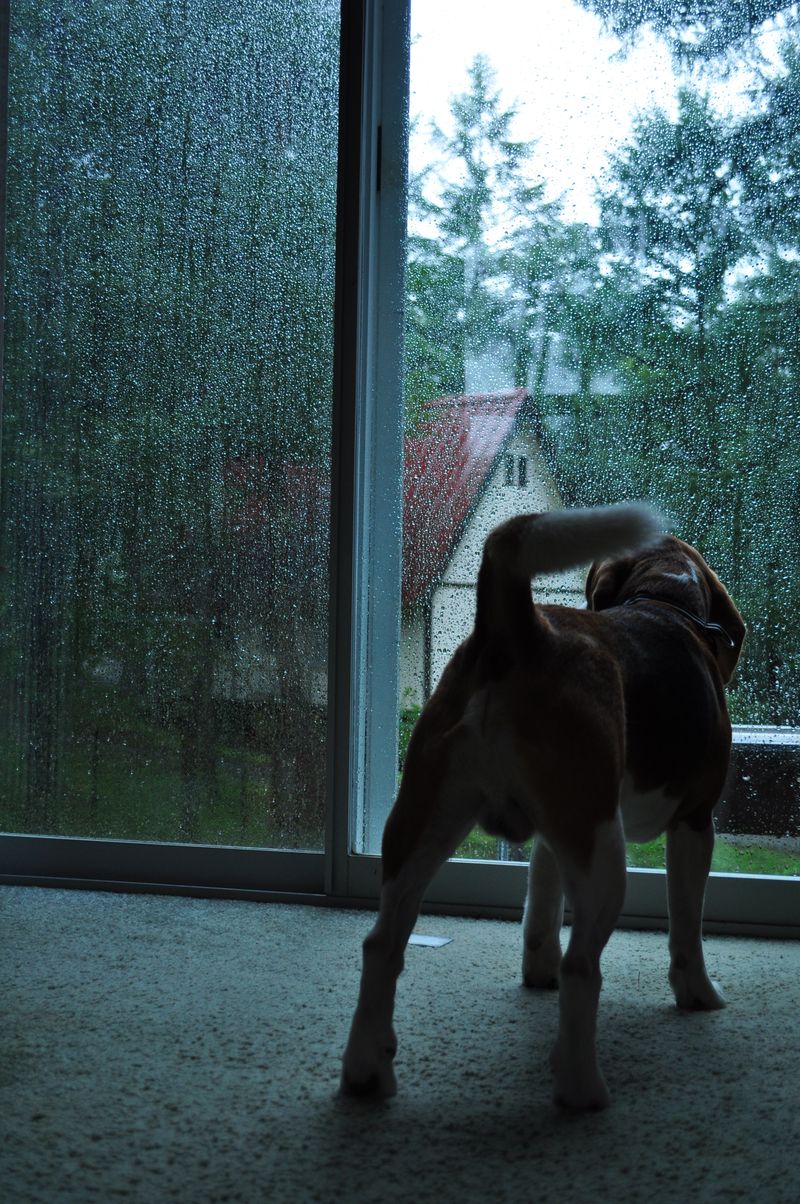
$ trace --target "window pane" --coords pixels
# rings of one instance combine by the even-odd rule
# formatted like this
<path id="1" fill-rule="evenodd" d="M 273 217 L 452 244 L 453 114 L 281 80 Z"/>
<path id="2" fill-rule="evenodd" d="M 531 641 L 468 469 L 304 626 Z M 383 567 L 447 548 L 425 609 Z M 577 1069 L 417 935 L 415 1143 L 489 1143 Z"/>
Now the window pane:
<path id="1" fill-rule="evenodd" d="M 675 532 L 699 547 L 727 585 L 749 624 L 749 639 L 730 694 L 737 744 L 732 780 L 718 812 L 717 869 L 787 874 L 800 872 L 800 645 L 790 620 L 800 605 L 800 452 L 800 222 L 800 37 L 795 6 L 765 5 L 762 22 L 749 30 L 722 0 L 687 6 L 560 0 L 542 7 L 501 0 L 487 22 L 484 6 L 469 0 L 414 1 L 412 7 L 411 126 L 406 347 L 405 550 L 401 724 L 406 730 L 451 653 L 471 628 L 476 574 L 483 540 L 491 527 L 511 513 L 647 497 L 665 510 Z M 582 605 L 583 573 L 536 582 L 537 599 Z M 463 852 L 476 857 L 519 857 L 522 852 L 475 833 Z M 633 864 L 663 864 L 663 843 L 630 851 Z"/>
<path id="2" fill-rule="evenodd" d="M 229 0 L 90 2 L 69 6 L 55 0 L 15 0 L 11 29 L 3 494 L 1 824 L 5 830 L 299 848 L 321 847 L 326 733 L 327 568 L 338 77 L 338 4 L 331 0 Z"/>

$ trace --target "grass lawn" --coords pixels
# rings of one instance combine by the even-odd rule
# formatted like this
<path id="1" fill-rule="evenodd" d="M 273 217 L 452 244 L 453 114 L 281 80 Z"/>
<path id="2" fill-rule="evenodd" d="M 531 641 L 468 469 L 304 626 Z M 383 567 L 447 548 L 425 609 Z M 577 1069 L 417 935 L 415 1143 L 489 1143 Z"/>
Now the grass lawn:
<path id="1" fill-rule="evenodd" d="M 278 806 L 272 796 L 270 759 L 246 749 L 221 749 L 217 758 L 212 789 L 203 783 L 188 783 L 182 779 L 177 746 L 157 740 L 140 748 L 122 742 L 109 744 L 104 741 L 100 755 L 94 756 L 90 747 L 76 741 L 61 761 L 58 801 L 46 819 L 30 814 L 24 797 L 7 792 L 0 803 L 0 829 L 12 832 L 43 832 L 63 836 L 294 849 L 321 849 L 323 837 L 321 824 L 319 833 L 300 832 L 288 808 Z"/>
<path id="2" fill-rule="evenodd" d="M 719 835 L 716 841 L 711 872 L 759 874 L 789 876 L 800 876 L 800 853 L 768 847 L 758 842 L 758 837 L 753 837 L 752 842 L 734 844 L 726 842 L 724 835 Z M 665 869 L 665 839 L 663 835 L 656 840 L 643 844 L 628 844 L 627 849 L 627 862 L 629 867 Z M 484 860 L 494 860 L 498 858 L 498 841 L 475 828 L 457 852 L 456 856 Z M 525 847 L 526 855 L 530 856 L 530 843 Z"/>

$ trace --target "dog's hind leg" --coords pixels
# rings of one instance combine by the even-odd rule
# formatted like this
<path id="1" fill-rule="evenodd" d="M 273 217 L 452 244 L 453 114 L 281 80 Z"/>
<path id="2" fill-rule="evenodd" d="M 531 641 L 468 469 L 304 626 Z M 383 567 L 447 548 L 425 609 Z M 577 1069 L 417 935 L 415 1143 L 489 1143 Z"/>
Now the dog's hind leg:
<path id="1" fill-rule="evenodd" d="M 404 952 L 419 911 L 424 892 L 440 865 L 451 855 L 471 829 L 479 808 L 479 798 L 470 779 L 469 743 L 464 733 L 455 732 L 438 745 L 435 759 L 410 747 L 399 795 L 386 824 L 383 841 L 383 881 L 377 922 L 364 942 L 360 993 L 343 1060 L 341 1087 L 344 1094 L 390 1096 L 397 1091 L 393 1063 L 396 1050 L 393 1017 L 396 984 L 404 963 Z"/>
<path id="2" fill-rule="evenodd" d="M 560 931 L 563 921 L 564 899 L 558 863 L 541 835 L 537 834 L 532 852 L 523 924 L 523 981 L 526 987 L 557 988 L 561 961 Z"/>
<path id="3" fill-rule="evenodd" d="M 712 857 L 714 842 L 713 824 L 709 817 L 707 827 L 697 831 L 684 821 L 667 831 L 667 873 L 670 963 L 669 979 L 679 1008 L 709 1010 L 724 1008 L 725 1000 L 707 974 L 702 947 L 702 917 L 704 894 Z"/>
<path id="4" fill-rule="evenodd" d="M 596 1023 L 601 984 L 600 957 L 616 922 L 624 898 L 626 878 L 625 845 L 621 821 L 618 815 L 596 825 L 589 867 L 579 865 L 573 858 L 557 850 L 566 892 L 573 913 L 570 939 L 560 970 L 559 1031 L 551 1061 L 555 1075 L 555 1098 L 558 1103 L 574 1109 L 593 1110 L 604 1108 L 610 1102 L 608 1090 L 598 1065 L 596 1053 Z"/>

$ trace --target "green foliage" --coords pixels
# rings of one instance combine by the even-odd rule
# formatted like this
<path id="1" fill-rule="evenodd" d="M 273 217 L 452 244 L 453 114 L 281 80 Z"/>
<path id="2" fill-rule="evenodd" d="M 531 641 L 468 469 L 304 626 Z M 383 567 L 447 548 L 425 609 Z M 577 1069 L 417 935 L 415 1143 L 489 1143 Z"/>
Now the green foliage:
<path id="1" fill-rule="evenodd" d="M 628 297 L 629 322 L 618 347 L 624 353 L 632 329 L 638 332 L 639 352 L 623 360 L 625 391 L 590 414 L 592 457 L 614 465 L 613 496 L 655 496 L 673 518 L 676 530 L 703 550 L 732 590 L 751 626 L 748 647 L 732 701 L 738 721 L 794 723 L 800 714 L 797 642 L 787 638 L 784 616 L 800 603 L 800 566 L 793 532 L 798 522 L 797 458 L 798 404 L 797 268 L 786 237 L 792 204 L 771 203 L 778 220 L 758 205 L 767 143 L 754 142 L 758 130 L 737 128 L 715 117 L 704 98 L 684 90 L 675 123 L 656 111 L 638 120 L 632 140 L 611 162 L 611 180 L 602 208 L 609 276 Z M 596 473 L 585 471 L 586 441 L 570 454 L 574 494 L 597 500 Z M 768 270 L 747 276 L 747 263 L 757 253 Z M 748 145 L 756 179 L 749 173 L 743 145 Z M 785 142 L 781 155 L 791 162 L 792 146 Z"/>
<path id="2" fill-rule="evenodd" d="M 761 92 L 762 103 L 755 112 L 742 121 L 731 140 L 731 158 L 741 176 L 743 185 L 742 205 L 759 244 L 768 255 L 776 246 L 795 250 L 800 240 L 800 46 L 795 38 L 786 38 L 781 46 L 783 71 L 764 80 Z"/>
<path id="3" fill-rule="evenodd" d="M 644 268 L 661 315 L 669 320 L 673 334 L 681 331 L 684 343 L 693 336 L 697 341 L 690 361 L 698 366 L 698 377 L 707 366 L 706 357 L 710 327 L 721 304 L 726 273 L 749 248 L 747 235 L 735 204 L 736 183 L 729 156 L 729 133 L 724 123 L 715 117 L 707 99 L 686 88 L 680 90 L 678 118 L 674 123 L 659 109 L 637 117 L 631 141 L 610 159 L 609 172 L 614 187 L 603 196 L 602 221 L 607 249 L 630 263 L 634 258 Z"/>
<path id="4" fill-rule="evenodd" d="M 399 737 L 398 760 L 398 770 L 402 772 L 411 735 L 422 710 L 421 706 L 417 704 L 412 704 L 401 707 L 399 718 Z"/>
<path id="5" fill-rule="evenodd" d="M 577 0 L 583 7 L 598 14 L 615 34 L 626 40 L 631 39 L 643 26 L 648 25 L 668 40 L 676 54 L 688 59 L 704 59 L 721 55 L 750 37 L 760 24 L 792 7 L 783 0 L 708 0 Z"/>
<path id="6" fill-rule="evenodd" d="M 464 326 L 461 316 L 463 301 L 463 263 L 457 258 L 444 252 L 429 240 L 417 236 L 409 240 L 406 285 L 405 393 L 406 397 L 406 420 L 412 427 L 420 421 L 424 403 L 436 397 L 463 392 L 464 385 Z"/>

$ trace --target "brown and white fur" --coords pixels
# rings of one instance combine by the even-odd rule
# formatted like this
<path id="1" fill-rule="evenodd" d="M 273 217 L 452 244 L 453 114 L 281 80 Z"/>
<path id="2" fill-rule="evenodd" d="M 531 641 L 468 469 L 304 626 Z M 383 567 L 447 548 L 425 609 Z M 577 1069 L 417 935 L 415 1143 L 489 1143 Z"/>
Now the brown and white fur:
<path id="1" fill-rule="evenodd" d="M 706 972 L 701 942 L 702 907 L 713 844 L 712 813 L 726 778 L 732 733 L 724 694 L 741 649 L 746 627 L 724 587 L 696 550 L 673 536 L 661 536 L 657 520 L 646 506 L 622 506 L 518 516 L 497 527 L 487 538 L 479 577 L 474 631 L 452 656 L 412 735 L 398 797 L 386 823 L 382 851 L 383 880 L 378 921 L 364 942 L 360 993 L 343 1062 L 342 1088 L 346 1093 L 390 1096 L 395 1092 L 393 1011 L 396 984 L 424 891 L 435 873 L 477 822 L 488 832 L 519 843 L 535 836 L 523 926 L 523 980 L 528 987 L 559 987 L 559 1030 L 551 1058 L 557 1102 L 576 1109 L 602 1109 L 610 1100 L 594 1049 L 600 983 L 600 956 L 619 915 L 626 884 L 625 839 L 648 840 L 667 830 L 670 982 L 679 1008 L 719 1009 L 725 1003 Z M 593 560 L 586 587 L 588 610 L 533 603 L 530 579 Z M 565 894 L 573 913 L 566 955 L 559 944 Z"/>

